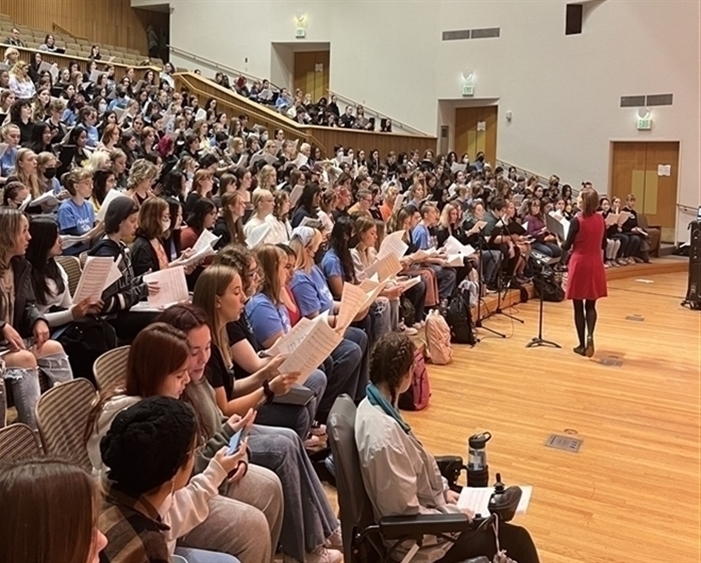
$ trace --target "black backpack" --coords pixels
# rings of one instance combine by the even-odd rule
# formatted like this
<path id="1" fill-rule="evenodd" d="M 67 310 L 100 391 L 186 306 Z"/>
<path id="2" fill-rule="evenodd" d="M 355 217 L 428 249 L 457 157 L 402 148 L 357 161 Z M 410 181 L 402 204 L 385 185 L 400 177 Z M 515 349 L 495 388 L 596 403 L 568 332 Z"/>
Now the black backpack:
<path id="1" fill-rule="evenodd" d="M 565 293 L 559 282 L 559 278 L 554 275 L 538 275 L 533 279 L 533 283 L 536 293 L 540 298 L 541 294 L 544 301 L 553 302 L 559 302 L 563 301 L 565 297 Z"/>
<path id="2" fill-rule="evenodd" d="M 474 346 L 476 343 L 469 304 L 469 294 L 464 294 L 459 289 L 449 302 L 445 315 L 446 320 L 451 332 L 451 343 L 466 344 Z"/>
<path id="3" fill-rule="evenodd" d="M 114 328 L 104 319 L 92 316 L 87 316 L 70 323 L 58 329 L 51 337 L 56 340 L 62 345 L 71 365 L 74 377 L 83 377 L 95 383 L 92 367 L 96 359 L 104 353 L 117 347 L 117 337 Z"/>

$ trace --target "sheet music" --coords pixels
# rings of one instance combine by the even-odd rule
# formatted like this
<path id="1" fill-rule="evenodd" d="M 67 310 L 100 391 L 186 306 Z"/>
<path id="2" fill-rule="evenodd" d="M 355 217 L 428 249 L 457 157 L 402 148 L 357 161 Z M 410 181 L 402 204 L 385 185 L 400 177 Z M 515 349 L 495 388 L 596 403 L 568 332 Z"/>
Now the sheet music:
<path id="1" fill-rule="evenodd" d="M 95 70 L 93 71 L 92 71 L 89 78 L 91 83 L 97 83 L 98 80 L 100 76 L 106 74 L 104 71 Z"/>
<path id="2" fill-rule="evenodd" d="M 405 195 L 403 194 L 398 194 L 395 199 L 395 201 L 393 207 L 393 212 L 400 210 L 405 199 Z"/>
<path id="3" fill-rule="evenodd" d="M 453 163 L 451 166 L 451 173 L 455 174 L 459 171 L 465 172 L 466 168 L 466 164 Z"/>
<path id="4" fill-rule="evenodd" d="M 320 229 L 322 225 L 320 219 L 309 217 L 305 217 L 302 221 L 299 226 L 302 227 L 309 227 L 317 229 Z"/>
<path id="5" fill-rule="evenodd" d="M 59 69 L 55 64 L 51 64 L 43 60 L 39 68 L 39 72 L 48 72 L 51 74 L 53 82 L 55 83 L 59 73 Z"/>
<path id="6" fill-rule="evenodd" d="M 245 243 L 248 248 L 253 249 L 264 241 L 269 234 L 271 230 L 271 225 L 266 222 L 254 228 L 246 239 Z"/>
<path id="7" fill-rule="evenodd" d="M 402 292 L 404 292 L 421 282 L 421 277 L 419 276 L 415 276 L 399 283 Z"/>
<path id="8" fill-rule="evenodd" d="M 178 265 L 185 268 L 191 266 L 196 265 L 207 258 L 216 254 L 214 250 L 211 246 L 207 246 L 198 251 L 194 252 L 187 258 L 180 257 L 177 260 Z"/>
<path id="9" fill-rule="evenodd" d="M 608 227 L 612 226 L 618 223 L 619 215 L 620 214 L 609 213 L 605 218 L 605 225 Z"/>
<path id="10" fill-rule="evenodd" d="M 522 223 L 522 225 L 521 225 L 526 232 L 528 229 L 529 222 L 528 224 L 527 220 L 526 222 Z"/>
<path id="11" fill-rule="evenodd" d="M 289 373 L 298 372 L 301 374 L 296 384 L 303 384 L 311 373 L 325 360 L 338 345 L 343 337 L 335 330 L 330 327 L 327 322 L 320 321 L 312 324 L 312 329 L 283 363 L 279 369 L 280 373 Z"/>
<path id="12" fill-rule="evenodd" d="M 280 355 L 288 355 L 294 352 L 304 340 L 311 331 L 315 323 L 320 322 L 327 322 L 326 318 L 320 315 L 311 320 L 303 316 L 298 323 L 287 334 L 282 337 L 269 349 L 265 351 L 265 356 L 274 357 Z"/>
<path id="13" fill-rule="evenodd" d="M 470 245 L 464 245 L 453 236 L 449 236 L 444 245 L 444 248 L 448 255 L 460 255 L 464 257 L 468 257 L 475 253 L 475 249 Z"/>
<path id="14" fill-rule="evenodd" d="M 101 298 L 102 292 L 114 282 L 108 283 L 110 279 L 110 274 L 115 263 L 111 257 L 97 257 L 89 256 L 86 261 L 73 299 L 73 303 L 79 303 L 87 299 L 92 303 L 96 302 Z"/>
<path id="15" fill-rule="evenodd" d="M 404 256 L 409 247 L 402 239 L 404 235 L 405 231 L 397 231 L 392 233 L 383 239 L 378 255 L 378 260 L 389 254 L 392 254 L 399 259 Z"/>
<path id="16" fill-rule="evenodd" d="M 155 282 L 159 284 L 159 290 L 157 294 L 148 296 L 148 304 L 153 307 L 161 308 L 165 308 L 173 304 L 187 301 L 189 296 L 185 274 L 183 266 L 168 268 L 145 275 L 143 279 L 146 283 Z"/>
<path id="17" fill-rule="evenodd" d="M 343 288 L 340 306 L 338 314 L 336 327 L 344 329 L 350 325 L 358 313 L 363 309 L 363 305 L 367 298 L 367 293 L 361 287 L 345 282 Z"/>
<path id="18" fill-rule="evenodd" d="M 202 108 L 199 108 L 195 115 L 195 118 L 197 121 L 206 119 L 206 115 L 207 115 L 206 111 Z"/>
<path id="19" fill-rule="evenodd" d="M 457 503 L 458 509 L 469 509 L 475 514 L 479 514 L 485 517 L 489 516 L 489 500 L 494 490 L 492 487 L 463 487 Z M 528 485 L 521 485 L 522 495 L 517 508 L 516 513 L 522 515 L 526 513 L 532 495 L 533 487 Z"/>
<path id="20" fill-rule="evenodd" d="M 295 160 L 294 161 L 294 165 L 300 168 L 306 165 L 307 165 L 309 159 L 303 154 L 299 154 Z"/>
<path id="21" fill-rule="evenodd" d="M 388 254 L 381 259 L 376 261 L 366 269 L 366 275 L 369 277 L 377 274 L 379 281 L 384 281 L 396 275 L 402 270 L 402 266 L 399 260 L 395 254 Z"/>
<path id="22" fill-rule="evenodd" d="M 210 230 L 204 229 L 198 238 L 193 248 L 193 252 L 197 253 L 207 248 L 212 248 L 221 237 L 214 235 Z"/>
<path id="23" fill-rule="evenodd" d="M 294 207 L 301 196 L 303 192 L 305 186 L 298 184 L 292 190 L 289 197 L 290 201 L 290 207 Z"/>
<path id="24" fill-rule="evenodd" d="M 29 193 L 19 208 L 20 212 L 24 212 L 32 200 L 31 195 Z"/>
<path id="25" fill-rule="evenodd" d="M 115 199 L 123 195 L 118 189 L 114 188 L 108 191 L 97 214 L 96 219 L 99 221 L 103 221 L 105 217 L 109 204 Z"/>
<path id="26" fill-rule="evenodd" d="M 48 191 L 31 201 L 31 207 L 44 205 L 48 207 L 57 207 L 60 203 L 52 191 Z"/>
<path id="27" fill-rule="evenodd" d="M 621 226 L 631 217 L 631 212 L 622 211 L 619 213 L 618 220 L 618 225 Z"/>

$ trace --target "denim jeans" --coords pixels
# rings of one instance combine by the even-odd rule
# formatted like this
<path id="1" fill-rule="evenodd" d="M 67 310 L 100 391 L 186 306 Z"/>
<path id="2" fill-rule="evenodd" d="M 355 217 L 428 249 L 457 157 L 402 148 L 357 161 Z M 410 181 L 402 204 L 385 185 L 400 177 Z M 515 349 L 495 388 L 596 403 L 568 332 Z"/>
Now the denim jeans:
<path id="1" fill-rule="evenodd" d="M 51 386 L 56 383 L 69 381 L 73 378 L 68 358 L 64 353 L 47 356 L 37 359 L 38 368 L 7 368 L 4 373 L 4 379 L 10 383 L 19 421 L 24 423 L 36 430 L 35 408 L 41 393 L 39 378 L 39 370 L 45 374 Z"/>
<path id="2" fill-rule="evenodd" d="M 494 287 L 496 286 L 496 281 L 498 269 L 501 264 L 501 252 L 497 250 L 484 249 L 481 254 L 482 266 L 483 281 L 487 286 Z"/>
<path id="3" fill-rule="evenodd" d="M 188 563 L 241 563 L 237 558 L 229 554 L 186 547 L 176 547 L 175 551 L 175 555 L 183 558 Z M 175 557 L 172 562 L 177 563 Z"/>
<path id="4" fill-rule="evenodd" d="M 254 425 L 249 432 L 248 443 L 252 453 L 251 462 L 274 471 L 281 481 L 284 499 L 284 514 L 280 539 L 283 553 L 299 561 L 304 561 L 307 554 L 324 545 L 327 538 L 339 528 L 339 523 L 318 477 L 298 435 L 289 429 Z"/>
<path id="5" fill-rule="evenodd" d="M 327 377 L 322 370 L 316 369 L 307 379 L 303 385 L 315 393 L 315 397 L 311 399 L 307 405 L 301 406 L 271 403 L 260 408 L 255 421 L 260 425 L 283 427 L 292 429 L 304 440 L 308 436 L 311 426 L 315 419 L 318 407 L 327 387 Z"/>

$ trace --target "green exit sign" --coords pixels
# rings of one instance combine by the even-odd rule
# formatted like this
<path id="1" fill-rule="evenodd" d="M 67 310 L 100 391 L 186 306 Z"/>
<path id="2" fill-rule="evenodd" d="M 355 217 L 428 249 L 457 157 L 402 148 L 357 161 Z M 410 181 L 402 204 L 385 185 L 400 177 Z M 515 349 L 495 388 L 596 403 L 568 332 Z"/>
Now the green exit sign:
<path id="1" fill-rule="evenodd" d="M 472 85 L 463 85 L 462 92 L 462 96 L 467 97 L 474 96 L 474 86 Z"/>
<path id="2" fill-rule="evenodd" d="M 651 130 L 652 126 L 652 119 L 648 118 L 639 118 L 637 121 L 637 129 L 640 130 Z"/>

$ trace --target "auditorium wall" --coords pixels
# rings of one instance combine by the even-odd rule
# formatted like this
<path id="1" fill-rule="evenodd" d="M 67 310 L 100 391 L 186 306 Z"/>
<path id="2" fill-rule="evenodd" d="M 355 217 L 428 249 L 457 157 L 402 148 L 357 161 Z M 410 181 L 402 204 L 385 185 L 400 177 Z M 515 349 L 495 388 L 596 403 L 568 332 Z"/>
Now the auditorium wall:
<path id="1" fill-rule="evenodd" d="M 444 0 L 404 2 L 258 0 L 254 2 L 229 0 L 171 0 L 171 38 L 173 45 L 260 76 L 270 76 L 275 66 L 271 42 L 330 42 L 331 60 L 330 88 L 428 133 L 437 134 L 441 125 L 452 125 L 452 110 L 462 97 L 463 75 L 472 70 L 475 94 L 469 103 L 499 103 L 498 158 L 544 175 L 556 172 L 567 182 L 593 181 L 599 191 L 607 191 L 610 147 L 612 140 L 680 140 L 682 149 L 678 203 L 695 208 L 701 199 L 700 185 L 699 98 L 699 3 L 693 0 L 666 1 L 586 0 L 583 34 L 565 36 L 565 2 L 561 0 L 500 2 L 469 0 L 459 2 Z M 674 105 L 652 108 L 652 131 L 636 130 L 636 108 L 620 108 L 620 96 L 674 93 Z M 500 38 L 442 41 L 442 31 L 500 27 Z M 306 38 L 295 40 L 296 16 L 306 14 Z M 686 240 L 686 224 L 692 217 L 681 213 L 677 222 L 677 240 Z M 177 65 L 192 67 L 192 63 L 173 58 Z M 155 0 L 131 0 L 135 7 Z"/>

